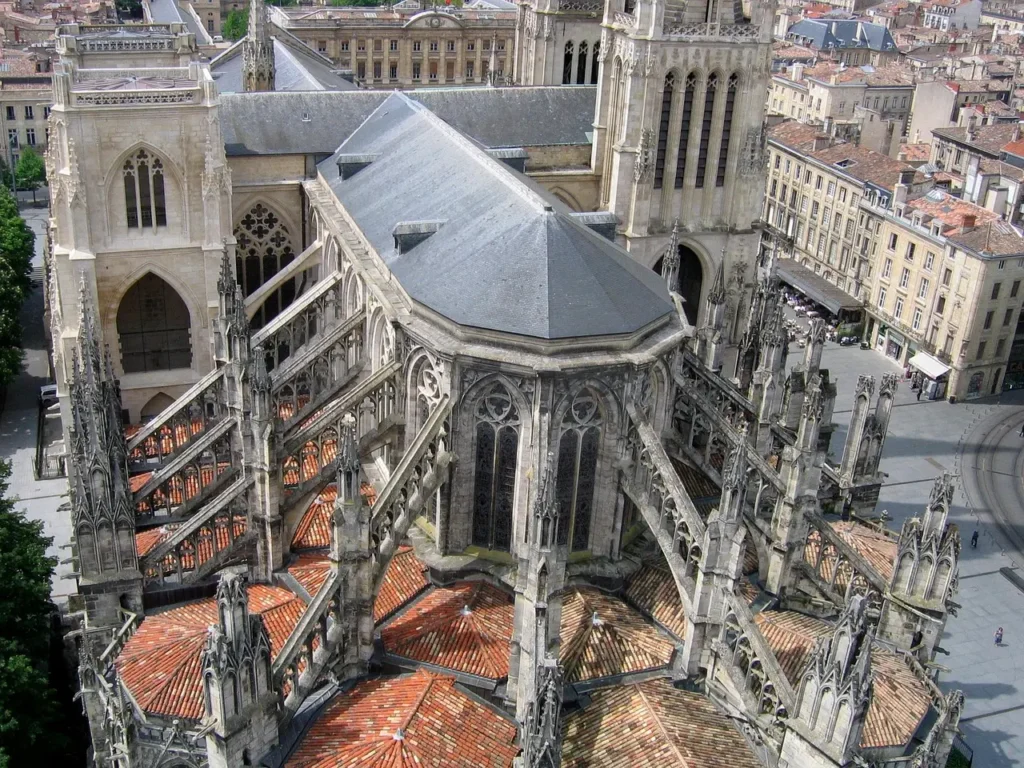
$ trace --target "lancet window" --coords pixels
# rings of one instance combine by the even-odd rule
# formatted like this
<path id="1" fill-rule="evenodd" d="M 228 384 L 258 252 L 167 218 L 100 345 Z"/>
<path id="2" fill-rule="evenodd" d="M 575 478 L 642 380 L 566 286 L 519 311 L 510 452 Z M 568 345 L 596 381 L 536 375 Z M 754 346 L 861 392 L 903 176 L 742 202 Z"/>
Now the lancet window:
<path id="1" fill-rule="evenodd" d="M 516 482 L 520 416 L 511 395 L 503 385 L 495 382 L 478 401 L 475 412 L 476 424 L 476 450 L 472 534 L 472 544 L 489 550 L 510 551 L 513 526 L 513 508 Z"/>
<path id="2" fill-rule="evenodd" d="M 691 127 L 693 106 L 697 80 L 692 72 L 687 78 L 684 87 L 682 102 L 682 120 L 680 128 L 680 134 L 674 188 L 679 189 L 683 187 L 685 176 L 689 137 Z"/>
<path id="3" fill-rule="evenodd" d="M 589 389 L 583 389 L 574 398 L 562 421 L 559 443 L 556 484 L 556 500 L 559 514 L 558 544 L 569 545 L 571 551 L 582 551 L 588 549 L 602 424 L 599 396 Z"/>
<path id="4" fill-rule="evenodd" d="M 582 41 L 579 45 L 577 60 L 577 72 L 576 83 L 581 85 L 586 84 L 587 80 L 588 42 Z"/>
<path id="5" fill-rule="evenodd" d="M 716 187 L 724 187 L 727 167 L 735 104 L 738 87 L 738 75 L 732 74 L 728 81 L 726 100 L 723 121 L 721 144 L 716 179 Z"/>
<path id="6" fill-rule="evenodd" d="M 574 45 L 572 41 L 567 41 L 564 48 L 563 73 L 562 84 L 571 84 L 573 76 L 573 61 Z"/>
<path id="7" fill-rule="evenodd" d="M 166 226 L 167 222 L 164 182 L 164 171 L 162 161 L 144 149 L 141 149 L 125 161 L 123 171 L 127 227 L 132 228 L 143 228 L 157 226 Z"/>
<path id="8" fill-rule="evenodd" d="M 706 173 L 708 161 L 708 149 L 711 138 L 715 103 L 718 87 L 718 74 L 712 74 L 708 81 L 705 97 L 703 120 L 701 129 L 696 183 L 696 187 L 700 188 L 704 187 Z"/>
<path id="9" fill-rule="evenodd" d="M 658 137 L 654 179 L 654 189 L 661 189 L 663 185 L 668 139 L 670 127 L 672 101 L 675 88 L 675 74 L 670 72 L 666 77 L 664 85 L 661 114 Z"/>
<path id="10" fill-rule="evenodd" d="M 289 230 L 276 214 L 260 202 L 249 210 L 236 227 L 234 232 L 237 243 L 237 275 L 246 296 L 251 295 L 294 259 L 294 251 Z M 276 291 L 268 296 L 253 319 L 253 327 L 262 327 L 293 301 L 296 294 L 296 279 L 286 280 Z"/>

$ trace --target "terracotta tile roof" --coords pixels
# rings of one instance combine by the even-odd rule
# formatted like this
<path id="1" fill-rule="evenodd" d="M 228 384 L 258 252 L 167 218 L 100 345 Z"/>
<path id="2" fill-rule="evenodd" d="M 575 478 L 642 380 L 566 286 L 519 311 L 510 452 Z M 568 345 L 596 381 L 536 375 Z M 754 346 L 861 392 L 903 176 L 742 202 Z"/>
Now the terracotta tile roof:
<path id="1" fill-rule="evenodd" d="M 560 625 L 561 659 L 567 684 L 657 668 L 669 665 L 675 647 L 637 612 L 622 601 L 590 588 L 572 590 L 564 595 Z"/>
<path id="2" fill-rule="evenodd" d="M 141 460 L 145 458 L 154 458 L 172 453 L 176 448 L 188 443 L 195 436 L 202 432 L 205 426 L 201 417 L 191 421 L 191 430 L 188 424 L 180 423 L 173 426 L 166 424 L 144 440 L 142 444 L 130 452 L 129 458 L 135 460 Z M 139 432 L 142 427 L 138 425 L 127 425 L 125 429 L 125 437 L 128 441 Z"/>
<path id="3" fill-rule="evenodd" d="M 834 530 L 872 565 L 885 581 L 891 580 L 894 568 L 894 563 L 898 548 L 898 541 L 894 538 L 890 538 L 884 534 L 868 526 L 851 521 L 839 521 L 831 524 Z"/>
<path id="4" fill-rule="evenodd" d="M 955 232 L 947 235 L 948 240 L 960 246 L 980 254 L 1015 256 L 1024 254 L 1024 241 L 1010 225 L 999 219 L 982 224 L 967 232 Z"/>
<path id="5" fill-rule="evenodd" d="M 759 560 L 756 548 L 748 536 L 745 544 L 743 562 L 743 575 L 759 573 Z"/>
<path id="6" fill-rule="evenodd" d="M 152 472 L 146 472 L 130 477 L 129 482 L 129 488 L 132 493 L 137 493 L 149 480 L 153 474 Z"/>
<path id="7" fill-rule="evenodd" d="M 686 636 L 686 620 L 676 584 L 663 557 L 657 562 L 645 563 L 629 580 L 625 594 L 628 600 L 652 617 L 681 640 Z"/>
<path id="8" fill-rule="evenodd" d="M 872 649 L 871 661 L 874 684 L 860 746 L 864 748 L 896 746 L 904 746 L 910 741 L 931 704 L 931 696 L 927 687 L 899 657 L 876 644 Z M 790 611 L 771 611 L 757 614 L 754 619 L 791 683 L 798 687 L 800 678 L 817 638 L 831 633 L 831 626 L 824 621 Z"/>
<path id="9" fill-rule="evenodd" d="M 207 637 L 208 627 L 217 623 L 218 615 L 215 599 L 209 598 L 180 606 L 162 613 L 146 617 L 129 640 L 115 662 L 119 676 L 144 711 L 154 714 L 195 720 L 203 717 L 204 711 L 200 659 Z M 251 585 L 248 590 L 250 612 L 262 614 L 267 627 L 274 657 L 286 641 L 305 607 L 305 603 L 288 590 L 268 585 Z"/>
<path id="10" fill-rule="evenodd" d="M 331 541 L 331 520 L 337 493 L 336 485 L 332 483 L 326 486 L 323 490 L 312 502 L 296 528 L 291 544 L 293 550 L 324 548 L 330 547 Z"/>
<path id="11" fill-rule="evenodd" d="M 791 611 L 764 611 L 755 615 L 755 622 L 790 682 L 796 686 L 806 665 L 809 656 L 814 647 L 816 639 L 831 632 L 831 626 L 825 621 Z"/>
<path id="12" fill-rule="evenodd" d="M 760 594 L 760 589 L 749 578 L 741 578 L 737 584 L 737 591 L 743 598 L 748 605 L 752 603 Z"/>
<path id="13" fill-rule="evenodd" d="M 311 598 L 316 596 L 320 589 L 326 581 L 330 571 L 331 563 L 326 554 L 322 553 L 302 553 L 286 568 L 287 572 L 304 588 Z"/>
<path id="14" fill-rule="evenodd" d="M 357 766 L 361 768 L 506 768 L 511 767 L 518 752 L 516 726 L 502 716 L 457 690 L 452 678 L 419 670 L 413 674 L 396 678 L 380 678 L 361 682 L 352 691 L 337 696 L 314 723 L 287 764 L 291 768 L 327 768 Z"/>
<path id="15" fill-rule="evenodd" d="M 337 493 L 336 485 L 332 483 L 325 487 L 310 505 L 297 526 L 290 547 L 297 550 L 306 549 L 329 548 L 331 544 L 331 521 Z M 369 483 L 363 482 L 361 486 L 361 494 L 368 505 L 372 506 L 376 499 L 376 492 Z"/>
<path id="16" fill-rule="evenodd" d="M 961 229 L 964 225 L 966 219 L 973 216 L 977 225 L 998 219 L 998 214 L 971 203 L 952 196 L 939 190 L 931 190 L 925 195 L 907 201 L 907 208 L 912 211 L 918 211 L 931 217 L 928 224 L 941 222 L 942 228 L 942 234 L 948 236 L 951 230 Z"/>
<path id="17" fill-rule="evenodd" d="M 931 155 L 931 144 L 926 142 L 921 143 L 909 143 L 900 147 L 899 151 L 900 159 L 909 162 L 929 162 Z"/>
<path id="18" fill-rule="evenodd" d="M 306 443 L 299 451 L 299 460 L 292 456 L 285 460 L 283 468 L 283 482 L 286 487 L 293 486 L 318 475 L 321 469 L 331 463 L 337 455 L 337 439 L 324 440 L 322 447 L 311 441 Z"/>
<path id="19" fill-rule="evenodd" d="M 728 718 L 703 696 L 675 689 L 668 680 L 661 679 L 625 686 L 618 686 L 594 692 L 592 702 L 583 710 L 571 713 L 565 718 L 562 768 L 754 768 L 760 765 L 747 742 Z"/>
<path id="20" fill-rule="evenodd" d="M 846 142 L 839 141 L 814 149 L 815 140 L 821 138 L 820 128 L 791 120 L 781 122 L 769 130 L 769 139 L 785 146 L 804 156 L 811 157 L 826 165 L 835 167 L 836 172 L 840 172 L 857 180 L 892 190 L 899 181 L 901 171 L 914 170 L 912 166 L 883 154 Z M 913 183 L 922 183 L 925 179 L 924 175 L 916 172 Z"/>
<path id="21" fill-rule="evenodd" d="M 900 658 L 888 651 L 877 646 L 872 649 L 871 661 L 874 678 L 872 696 L 861 738 L 861 748 L 906 745 L 910 741 L 928 710 L 931 703 L 931 697 L 928 688 Z"/>
<path id="22" fill-rule="evenodd" d="M 945 139 L 967 145 L 996 157 L 1004 146 L 1016 138 L 1018 128 L 1016 124 L 997 123 L 992 125 L 977 126 L 969 133 L 968 128 L 958 126 L 940 127 L 933 130 L 933 134 L 940 139 Z"/>
<path id="23" fill-rule="evenodd" d="M 390 561 L 374 604 L 374 620 L 376 624 L 390 616 L 429 586 L 426 574 L 426 567 L 416 556 L 412 546 L 400 546 Z"/>
<path id="24" fill-rule="evenodd" d="M 178 563 L 173 554 L 168 554 L 157 566 L 146 569 L 147 577 L 159 577 L 162 568 L 163 575 L 176 574 L 179 566 L 184 571 L 194 570 L 196 566 L 196 554 L 190 541 L 186 540 L 177 547 Z M 198 541 L 198 561 L 200 565 L 211 559 L 215 553 L 222 551 L 230 546 L 232 537 L 227 527 L 219 526 L 213 531 L 218 543 L 215 552 L 212 539 L 208 535 L 208 529 L 202 529 Z M 172 535 L 181 524 L 170 524 L 136 533 L 136 544 L 139 557 L 143 557 Z M 247 531 L 248 521 L 244 515 L 235 515 L 233 519 L 233 538 L 240 538 Z"/>
<path id="25" fill-rule="evenodd" d="M 448 588 L 437 588 L 430 591 L 419 601 L 382 630 L 381 637 L 387 651 L 401 657 L 491 679 L 500 679 L 507 676 L 514 615 L 512 597 L 486 582 L 462 582 Z"/>

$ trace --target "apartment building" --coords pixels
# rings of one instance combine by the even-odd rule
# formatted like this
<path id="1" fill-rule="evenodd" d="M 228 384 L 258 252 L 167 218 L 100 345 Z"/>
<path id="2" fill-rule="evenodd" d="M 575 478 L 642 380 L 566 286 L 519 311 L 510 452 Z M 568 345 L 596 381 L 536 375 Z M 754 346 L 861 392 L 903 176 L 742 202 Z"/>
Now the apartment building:
<path id="1" fill-rule="evenodd" d="M 486 82 L 490 68 L 494 66 L 496 71 L 511 74 L 517 12 L 515 5 L 500 0 L 493 0 L 494 7 L 483 9 L 470 8 L 426 11 L 403 7 L 361 8 L 357 7 L 303 8 L 271 8 L 271 20 L 319 53 L 331 59 L 343 70 L 351 70 L 358 81 L 370 87 L 405 87 Z M 595 45 L 584 69 L 596 83 L 598 50 Z"/>
<path id="2" fill-rule="evenodd" d="M 892 201 L 923 192 L 928 182 L 909 165 L 848 142 L 838 142 L 814 126 L 788 120 L 770 129 L 768 139 L 769 168 L 763 220 L 786 246 L 778 267 L 780 278 L 811 296 L 841 319 L 857 322 L 867 293 L 865 287 L 870 278 L 880 220 L 872 211 L 888 208 Z"/>
<path id="3" fill-rule="evenodd" d="M 878 66 L 898 60 L 900 53 L 890 31 L 881 25 L 852 20 L 830 20 L 805 18 L 790 26 L 784 37 L 787 41 L 810 48 L 821 56 L 850 66 L 868 64 Z"/>
<path id="4" fill-rule="evenodd" d="M 939 80 L 928 82 L 919 82 L 915 91 L 913 106 L 908 135 L 912 142 L 930 142 L 935 129 L 955 124 L 963 107 L 993 101 L 1000 101 L 1006 104 L 1010 103 L 1013 87 L 1012 81 L 1001 79 L 980 80 Z"/>
<path id="5" fill-rule="evenodd" d="M 891 207 L 870 206 L 882 225 L 877 239 L 878 251 L 866 302 L 868 320 L 866 337 L 876 349 L 920 374 L 927 397 L 969 399 L 1024 385 L 1024 324 L 1020 323 L 1024 266 L 1024 238 L 992 212 L 934 189 L 923 195 Z"/>
<path id="6" fill-rule="evenodd" d="M 794 64 L 773 77 L 769 103 L 771 113 L 828 126 L 827 131 L 838 137 L 886 154 L 904 133 L 914 95 L 914 80 L 912 71 L 896 64 L 877 68 L 869 65 L 851 67 L 827 60 L 810 67 Z"/>
<path id="7" fill-rule="evenodd" d="M 927 27 L 944 31 L 959 30 L 973 30 L 978 28 L 982 12 L 982 4 L 980 0 L 927 0 L 921 4 L 922 23 Z"/>

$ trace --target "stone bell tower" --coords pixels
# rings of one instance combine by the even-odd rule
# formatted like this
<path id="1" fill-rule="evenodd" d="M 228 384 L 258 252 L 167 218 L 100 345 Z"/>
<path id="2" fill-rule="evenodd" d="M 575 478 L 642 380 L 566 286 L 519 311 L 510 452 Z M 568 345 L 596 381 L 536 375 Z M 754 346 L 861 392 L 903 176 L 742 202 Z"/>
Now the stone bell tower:
<path id="1" fill-rule="evenodd" d="M 267 10 L 262 0 L 250 0 L 247 35 L 243 42 L 243 84 L 246 92 L 263 91 L 273 91 L 275 87 L 275 66 L 274 43 L 267 33 Z"/>
<path id="2" fill-rule="evenodd" d="M 654 268 L 669 242 L 674 220 L 679 219 L 679 289 L 690 323 L 701 328 L 716 274 L 721 268 L 727 297 L 723 336 L 731 346 L 737 342 L 756 276 L 764 151 L 763 117 L 770 66 L 774 2 L 756 2 L 748 17 L 735 0 L 667 0 L 610 0 L 605 4 L 600 52 L 602 63 L 595 114 L 592 167 L 600 177 L 600 206 L 617 214 L 624 245 L 639 262 Z"/>

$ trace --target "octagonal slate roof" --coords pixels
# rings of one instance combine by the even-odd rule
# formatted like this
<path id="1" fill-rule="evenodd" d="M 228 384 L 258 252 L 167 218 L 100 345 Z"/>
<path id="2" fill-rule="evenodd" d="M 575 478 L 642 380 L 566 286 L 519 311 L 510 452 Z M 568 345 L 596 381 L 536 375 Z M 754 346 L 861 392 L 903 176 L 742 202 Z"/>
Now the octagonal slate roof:
<path id="1" fill-rule="evenodd" d="M 499 162 L 417 102 L 395 92 L 318 169 L 410 297 L 460 325 L 544 339 L 633 334 L 674 311 L 663 280 L 619 248 L 574 219 L 564 205 L 533 182 Z M 415 246 L 398 250 L 394 230 L 399 223 L 433 231 Z M 342 180 L 337 164 L 347 156 L 373 158 L 371 163 Z"/>

